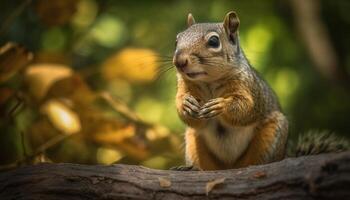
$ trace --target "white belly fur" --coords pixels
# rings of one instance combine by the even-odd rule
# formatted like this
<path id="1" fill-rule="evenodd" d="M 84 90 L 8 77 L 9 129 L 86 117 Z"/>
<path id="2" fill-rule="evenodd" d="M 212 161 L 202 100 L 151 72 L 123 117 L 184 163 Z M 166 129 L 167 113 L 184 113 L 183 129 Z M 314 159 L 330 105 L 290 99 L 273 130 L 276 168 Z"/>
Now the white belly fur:
<path id="1" fill-rule="evenodd" d="M 242 155 L 248 146 L 254 135 L 255 130 L 256 126 L 256 123 L 247 126 L 237 127 L 232 127 L 225 125 L 221 123 L 226 129 L 226 133 L 223 135 L 218 135 L 216 132 L 216 128 L 217 120 L 212 120 L 208 122 L 206 127 L 200 130 L 199 135 L 202 135 L 208 147 L 214 155 L 222 161 L 226 163 L 231 164 L 235 163 L 238 158 Z"/>

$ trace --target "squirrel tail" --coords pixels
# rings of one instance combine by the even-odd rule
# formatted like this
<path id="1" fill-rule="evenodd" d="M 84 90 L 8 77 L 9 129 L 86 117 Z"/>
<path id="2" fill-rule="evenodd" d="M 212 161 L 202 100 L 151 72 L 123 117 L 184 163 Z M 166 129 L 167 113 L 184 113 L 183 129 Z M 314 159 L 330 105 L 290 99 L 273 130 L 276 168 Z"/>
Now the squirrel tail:
<path id="1" fill-rule="evenodd" d="M 289 145 L 288 152 L 288 157 L 296 157 L 308 155 L 315 155 L 324 153 L 339 152 L 345 151 L 350 149 L 350 143 L 345 139 L 340 137 L 329 131 L 320 131 L 310 130 L 304 134 L 300 135 L 295 145 Z"/>

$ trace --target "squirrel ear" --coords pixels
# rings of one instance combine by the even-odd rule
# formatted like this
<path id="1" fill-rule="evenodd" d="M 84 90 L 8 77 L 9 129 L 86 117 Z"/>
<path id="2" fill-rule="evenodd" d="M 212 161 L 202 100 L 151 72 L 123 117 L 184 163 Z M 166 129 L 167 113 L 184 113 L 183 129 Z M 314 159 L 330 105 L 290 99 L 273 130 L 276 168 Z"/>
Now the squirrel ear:
<path id="1" fill-rule="evenodd" d="M 236 13 L 237 12 L 231 11 L 227 13 L 223 22 L 223 24 L 224 28 L 230 39 L 234 41 L 234 38 L 238 29 L 239 25 L 240 22 L 238 17 Z"/>
<path id="2" fill-rule="evenodd" d="M 195 24 L 195 20 L 192 14 L 190 13 L 189 12 L 187 19 L 187 23 L 188 27 L 193 26 L 191 25 Z"/>

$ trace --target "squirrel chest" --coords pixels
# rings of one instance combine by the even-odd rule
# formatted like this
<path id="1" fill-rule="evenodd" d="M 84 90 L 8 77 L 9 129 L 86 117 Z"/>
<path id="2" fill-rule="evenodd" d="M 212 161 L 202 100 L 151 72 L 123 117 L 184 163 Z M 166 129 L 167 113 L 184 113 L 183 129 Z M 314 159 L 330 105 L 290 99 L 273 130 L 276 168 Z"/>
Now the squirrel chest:
<path id="1" fill-rule="evenodd" d="M 204 127 L 199 129 L 200 135 L 197 137 L 203 137 L 205 143 L 209 149 L 219 160 L 228 164 L 233 164 L 244 152 L 247 148 L 254 135 L 254 131 L 256 127 L 255 123 L 247 126 L 239 127 L 235 127 L 226 125 L 222 120 L 218 119 L 213 119 L 208 121 L 208 124 Z"/>
<path id="2" fill-rule="evenodd" d="M 202 138 L 205 144 L 208 148 L 211 153 L 215 155 L 220 161 L 230 165 L 234 164 L 237 159 L 242 155 L 247 148 L 254 135 L 255 129 L 258 123 L 253 123 L 246 126 L 233 126 L 232 124 L 228 124 L 221 116 L 209 119 L 206 124 L 199 128 L 197 128 L 198 135 L 197 136 Z M 224 95 L 224 89 L 225 83 L 221 82 L 215 82 L 208 84 L 202 84 L 198 85 L 199 93 L 201 97 L 198 102 L 205 102 L 211 99 L 219 97 Z"/>

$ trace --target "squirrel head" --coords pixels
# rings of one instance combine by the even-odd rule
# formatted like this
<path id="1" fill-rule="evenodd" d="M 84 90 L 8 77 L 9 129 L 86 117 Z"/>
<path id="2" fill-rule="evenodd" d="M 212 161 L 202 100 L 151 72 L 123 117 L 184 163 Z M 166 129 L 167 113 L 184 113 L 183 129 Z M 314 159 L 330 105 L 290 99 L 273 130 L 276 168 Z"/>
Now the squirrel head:
<path id="1" fill-rule="evenodd" d="M 187 22 L 188 28 L 177 35 L 176 42 L 176 49 L 173 58 L 173 62 L 176 67 L 179 74 L 185 79 L 192 81 L 196 81 L 209 82 L 217 80 L 231 73 L 238 71 L 241 51 L 239 46 L 238 35 L 239 20 L 237 14 L 232 11 L 227 13 L 222 23 L 196 23 L 192 14 L 188 14 Z"/>

